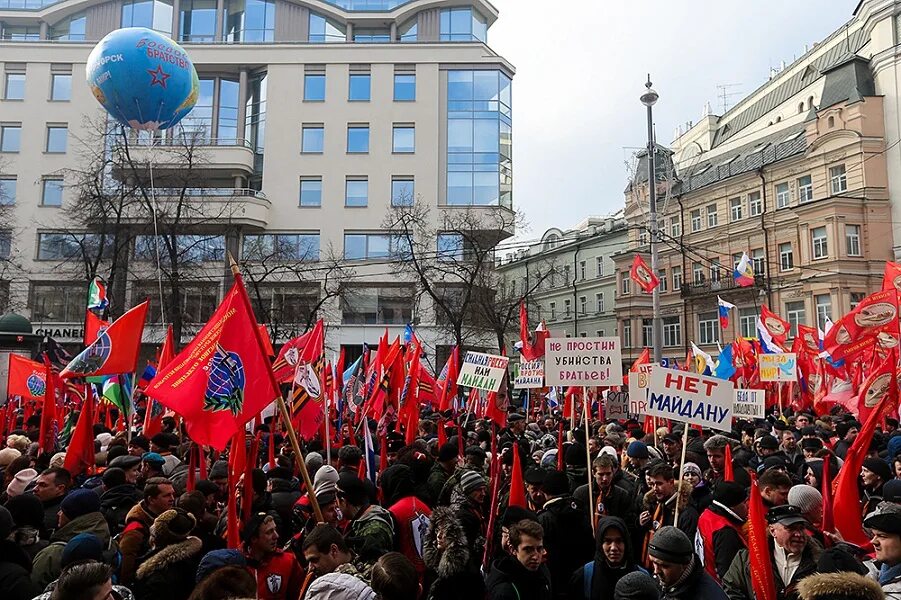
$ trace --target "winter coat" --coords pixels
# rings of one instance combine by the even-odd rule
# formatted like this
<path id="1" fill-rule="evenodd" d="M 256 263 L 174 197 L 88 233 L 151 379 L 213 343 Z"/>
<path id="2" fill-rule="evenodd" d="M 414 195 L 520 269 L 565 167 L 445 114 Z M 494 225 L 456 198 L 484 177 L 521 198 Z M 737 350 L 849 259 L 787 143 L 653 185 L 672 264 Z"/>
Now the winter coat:
<path id="1" fill-rule="evenodd" d="M 293 507 L 302 494 L 297 483 L 286 479 L 276 478 L 270 479 L 272 507 L 279 516 L 281 524 L 279 530 L 280 543 L 282 543 L 293 535 Z"/>
<path id="2" fill-rule="evenodd" d="M 58 527 L 58 514 L 60 510 L 60 506 L 65 496 L 61 496 L 45 502 L 42 502 L 44 510 L 44 515 L 43 530 L 48 538 Z"/>
<path id="3" fill-rule="evenodd" d="M 546 564 L 542 564 L 537 571 L 530 571 L 523 567 L 515 557 L 507 556 L 495 561 L 487 578 L 486 584 L 488 600 L 548 600 L 552 599 L 551 576 Z M 459 595 L 455 598 L 470 598 L 467 596 Z"/>
<path id="4" fill-rule="evenodd" d="M 67 543 L 75 536 L 82 533 L 90 533 L 96 535 L 106 548 L 110 545 L 111 537 L 108 525 L 101 512 L 92 512 L 74 519 L 56 531 L 50 538 L 50 544 L 35 557 L 31 577 L 35 585 L 41 590 L 59 577 L 62 569 L 61 564 L 62 554 Z"/>
<path id="5" fill-rule="evenodd" d="M 778 575 L 774 557 L 774 543 L 771 537 L 769 543 L 769 551 L 777 595 L 777 600 L 798 600 L 799 596 L 796 589 L 797 583 L 807 576 L 817 571 L 817 561 L 823 549 L 811 538 L 808 538 L 807 544 L 802 552 L 801 561 L 790 582 L 787 586 Z M 742 549 L 736 555 L 729 569 L 723 578 L 723 587 L 726 591 L 730 600 L 755 600 L 750 572 L 750 564 L 749 553 L 747 549 Z"/>
<path id="6" fill-rule="evenodd" d="M 429 499 L 428 503 L 432 506 L 437 506 L 437 503 L 441 496 L 441 493 L 446 483 L 452 474 L 447 472 L 441 464 L 436 461 L 432 466 L 426 484 L 428 489 Z"/>
<path id="7" fill-rule="evenodd" d="M 688 536 L 689 540 L 695 540 L 699 515 L 697 509 L 691 501 L 691 495 L 692 487 L 685 481 L 676 481 L 676 492 L 661 504 L 657 499 L 653 491 L 646 492 L 642 502 L 642 511 L 648 511 L 651 515 L 651 520 L 643 527 L 639 526 L 645 533 L 640 561 L 647 566 L 647 545 L 656 530 L 660 527 L 671 525 L 675 526 Z M 679 507 L 679 516 L 678 523 L 674 523 L 677 502 Z"/>
<path id="8" fill-rule="evenodd" d="M 887 600 L 901 600 L 901 574 L 893 575 L 891 569 L 884 577 L 880 578 L 880 574 L 883 566 L 882 563 L 874 562 L 866 562 L 865 566 L 871 567 L 871 575 L 879 584 Z M 896 565 L 895 569 L 899 569 Z"/>
<path id="9" fill-rule="evenodd" d="M 141 502 L 144 494 L 133 484 L 127 483 L 110 488 L 101 495 L 101 512 L 107 520 L 112 536 L 116 535 L 124 529 L 126 517 L 134 506 Z"/>
<path id="10" fill-rule="evenodd" d="M 461 501 L 453 506 L 455 517 L 461 525 L 470 551 L 470 561 L 477 566 L 480 565 L 485 546 L 487 533 L 487 520 L 481 507 L 464 497 Z"/>
<path id="11" fill-rule="evenodd" d="M 134 596 L 130 589 L 124 586 L 113 584 L 112 587 L 112 600 L 134 600 Z M 59 580 L 55 580 L 48 585 L 40 595 L 36 596 L 33 600 L 52 600 L 53 593 Z"/>
<path id="12" fill-rule="evenodd" d="M 382 555 L 394 549 L 394 537 L 395 529 L 391 512 L 378 505 L 370 505 L 368 508 L 362 509 L 350 525 L 347 537 L 348 543 L 361 560 L 368 563 L 373 563 Z"/>
<path id="13" fill-rule="evenodd" d="M 257 600 L 298 600 L 302 585 L 304 576 L 299 564 L 292 553 L 286 552 L 278 549 L 263 560 L 259 561 L 246 554 L 247 568 L 257 582 Z"/>
<path id="14" fill-rule="evenodd" d="M 702 513 L 699 519 L 695 544 L 696 548 L 703 547 L 704 553 L 700 558 L 706 570 L 716 581 L 720 581 L 731 565 L 733 559 L 739 550 L 746 547 L 742 532 L 744 521 L 729 509 L 714 501 L 710 507 Z"/>
<path id="15" fill-rule="evenodd" d="M 143 559 L 136 573 L 133 589 L 136 600 L 187 600 L 194 588 L 196 571 L 201 558 L 202 541 L 195 537 L 188 537 L 186 540 L 154 550 Z"/>
<path id="16" fill-rule="evenodd" d="M 423 546 L 424 561 L 434 579 L 426 597 L 429 600 L 455 600 L 459 598 L 470 600 L 481 600 L 485 593 L 485 585 L 475 561 L 471 560 L 470 546 L 463 529 L 453 510 L 448 507 L 438 507 L 431 514 L 431 525 Z M 442 551 L 437 548 L 437 531 L 444 531 L 446 548 Z"/>
<path id="17" fill-rule="evenodd" d="M 599 497 L 597 485 L 592 485 L 592 499 L 595 508 L 594 513 L 595 519 L 611 516 L 619 517 L 632 526 L 637 522 L 637 516 L 635 512 L 635 504 L 631 495 L 623 488 L 612 484 L 603 498 Z M 573 497 L 587 512 L 589 505 L 588 484 L 584 484 L 575 490 Z"/>
<path id="18" fill-rule="evenodd" d="M 544 545 L 547 551 L 547 563 L 551 576 L 555 597 L 562 598 L 566 597 L 570 580 L 574 572 L 595 556 L 595 545 L 590 521 L 584 508 L 570 496 L 563 496 L 549 500 L 537 517 L 544 531 Z"/>
<path id="19" fill-rule="evenodd" d="M 121 552 L 121 561 L 119 579 L 120 583 L 127 586 L 133 582 L 139 558 L 149 550 L 150 528 L 156 516 L 146 508 L 144 502 L 140 502 L 129 511 L 125 521 L 126 525 L 119 539 L 119 548 Z"/>
<path id="20" fill-rule="evenodd" d="M 310 586 L 306 595 L 307 600 L 376 600 L 376 594 L 368 585 L 351 575 L 340 573 L 329 573 L 314 580 Z"/>
<path id="21" fill-rule="evenodd" d="M 13 542 L 8 540 L 2 540 L 0 544 L 0 590 L 3 590 L 3 600 L 30 600 L 40 592 L 41 588 L 31 581 L 30 575 L 32 564 L 25 552 Z"/>
<path id="22" fill-rule="evenodd" d="M 660 600 L 731 600 L 731 596 L 727 596 L 723 589 L 705 570 L 695 554 L 690 564 L 689 570 L 677 584 L 664 589 Z"/>
<path id="23" fill-rule="evenodd" d="M 798 592 L 801 600 L 880 600 L 884 598 L 891 600 L 895 598 L 879 589 L 879 584 L 871 579 L 855 573 L 843 572 L 839 573 L 817 573 L 809 576 L 798 584 Z"/>
<path id="24" fill-rule="evenodd" d="M 24 526 L 15 529 L 11 538 L 28 556 L 30 565 L 38 553 L 49 545 L 49 541 L 41 538 L 39 530 L 32 527 Z"/>
<path id="25" fill-rule="evenodd" d="M 569 582 L 569 591 L 568 598 L 574 599 L 581 598 L 592 600 L 608 597 L 621 577 L 634 571 L 645 571 L 636 564 L 629 531 L 624 520 L 617 517 L 604 517 L 598 521 L 596 551 L 593 561 L 584 565 L 574 572 Z M 622 566 L 610 567 L 601 547 L 605 532 L 612 528 L 617 529 L 623 537 L 625 548 Z M 590 581 L 587 581 L 589 594 L 585 595 L 586 585 L 586 569 L 591 571 Z"/>

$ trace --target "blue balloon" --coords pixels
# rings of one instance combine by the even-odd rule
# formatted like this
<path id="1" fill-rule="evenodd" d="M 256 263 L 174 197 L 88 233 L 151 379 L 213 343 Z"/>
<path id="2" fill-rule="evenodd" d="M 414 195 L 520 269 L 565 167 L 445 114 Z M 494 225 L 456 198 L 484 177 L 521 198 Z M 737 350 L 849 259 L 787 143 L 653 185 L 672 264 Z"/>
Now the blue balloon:
<path id="1" fill-rule="evenodd" d="M 94 47 L 87 61 L 87 81 L 95 97 L 106 110 L 122 124 L 140 130 L 166 129 L 175 125 L 192 110 L 199 96 L 199 80 L 195 69 L 186 52 L 175 42 L 166 36 L 147 28 L 135 27 L 119 29 L 108 34 Z"/>

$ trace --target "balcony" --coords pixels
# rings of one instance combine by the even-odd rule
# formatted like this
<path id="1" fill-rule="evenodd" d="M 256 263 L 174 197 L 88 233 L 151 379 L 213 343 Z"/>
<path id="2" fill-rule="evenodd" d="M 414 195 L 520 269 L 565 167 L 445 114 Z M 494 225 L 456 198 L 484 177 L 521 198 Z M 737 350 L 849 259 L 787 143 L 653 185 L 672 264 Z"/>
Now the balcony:
<path id="1" fill-rule="evenodd" d="M 185 225 L 220 227 L 224 225 L 232 225 L 261 230 L 267 227 L 271 203 L 264 193 L 257 190 L 242 188 L 188 188 L 184 189 L 154 188 L 157 213 L 166 219 L 166 215 L 174 212 L 179 202 L 182 202 L 179 221 Z M 150 217 L 146 210 L 135 206 L 135 213 L 129 220 L 133 222 L 147 222 Z"/>
<path id="2" fill-rule="evenodd" d="M 152 139 L 142 138 L 138 140 L 130 140 L 128 144 L 128 155 L 136 170 L 152 169 L 154 176 L 162 179 L 184 177 L 186 169 L 190 169 L 190 178 L 199 177 L 221 178 L 246 177 L 254 172 L 255 153 L 249 141 L 244 139 L 202 138 L 187 141 L 181 138 L 162 138 Z M 131 166 L 124 161 L 113 166 L 114 177 L 123 178 L 132 174 Z"/>
<path id="3" fill-rule="evenodd" d="M 684 299 L 696 299 L 705 298 L 709 296 L 728 294 L 733 293 L 738 294 L 744 291 L 748 292 L 751 291 L 756 293 L 762 290 L 766 290 L 766 275 L 755 275 L 755 281 L 753 285 L 744 287 L 739 286 L 731 276 L 722 278 L 718 281 L 706 280 L 699 282 L 683 282 L 681 289 L 681 297 Z"/>

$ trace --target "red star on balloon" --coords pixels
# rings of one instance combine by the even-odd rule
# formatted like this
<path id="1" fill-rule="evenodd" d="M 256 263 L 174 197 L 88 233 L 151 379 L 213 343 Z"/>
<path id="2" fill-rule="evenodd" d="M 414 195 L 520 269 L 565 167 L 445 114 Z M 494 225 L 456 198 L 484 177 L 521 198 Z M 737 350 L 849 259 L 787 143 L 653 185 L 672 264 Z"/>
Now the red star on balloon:
<path id="1" fill-rule="evenodd" d="M 162 65 L 158 65 L 155 70 L 146 70 L 151 75 L 152 79 L 150 86 L 157 85 L 157 84 L 166 89 L 166 81 L 171 75 L 164 72 L 162 68 Z"/>

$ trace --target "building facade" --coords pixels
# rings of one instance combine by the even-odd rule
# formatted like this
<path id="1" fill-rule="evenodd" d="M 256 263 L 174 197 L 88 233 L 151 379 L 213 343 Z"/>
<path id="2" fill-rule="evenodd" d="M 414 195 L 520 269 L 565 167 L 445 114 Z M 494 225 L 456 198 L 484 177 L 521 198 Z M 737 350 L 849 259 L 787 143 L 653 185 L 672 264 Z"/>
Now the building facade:
<path id="1" fill-rule="evenodd" d="M 589 217 L 573 228 L 565 231 L 555 228 L 545 231 L 539 242 L 507 255 L 498 268 L 504 282 L 506 296 L 522 297 L 526 300 L 533 329 L 543 319 L 554 336 L 578 337 L 617 336 L 617 322 L 614 310 L 616 295 L 616 279 L 613 257 L 627 248 L 629 241 L 627 226 L 621 213 L 610 217 Z M 519 339 L 518 320 L 514 325 L 517 329 L 509 335 L 511 339 Z"/>
<path id="2" fill-rule="evenodd" d="M 134 188 L 138 197 L 153 188 L 153 209 L 126 221 L 135 232 L 119 262 L 121 306 L 128 306 L 149 295 L 153 321 L 167 321 L 159 308 L 159 243 L 154 218 L 178 201 L 193 210 L 175 249 L 187 258 L 189 279 L 177 301 L 188 333 L 210 316 L 229 281 L 226 250 L 263 277 L 254 279 L 254 302 L 283 319 L 277 343 L 303 329 L 309 313 L 327 318 L 330 344 L 360 349 L 364 342 L 375 343 L 386 327 L 395 335 L 412 321 L 428 347 L 444 344 L 427 301 L 391 267 L 399 242 L 383 224 L 390 209 L 416 201 L 427 205 L 434 229 L 460 211 L 482 214 L 512 213 L 512 66 L 488 46 L 488 31 L 499 14 L 486 0 L 1 0 L 0 9 L 0 64 L 3 88 L 0 103 L 0 194 L 10 219 L 1 225 L 0 254 L 5 262 L 0 284 L 8 308 L 28 315 L 37 329 L 70 341 L 79 341 L 87 283 L 81 269 L 83 247 L 96 241 L 88 228 L 79 233 L 66 209 L 83 193 L 70 174 L 83 167 L 85 151 L 100 144 L 88 123 L 104 116 L 85 83 L 85 62 L 95 42 L 117 27 L 144 26 L 164 33 L 183 44 L 198 71 L 201 93 L 196 107 L 176 130 L 153 136 L 130 134 L 130 171 L 113 165 L 103 174 Z M 460 240 L 446 238 L 433 240 L 433 251 L 451 252 Z M 490 232 L 493 243 L 513 234 L 512 224 Z M 185 139 L 194 153 L 188 182 L 185 178 Z M 342 279 L 337 292 L 327 291 L 327 274 Z M 159 339 L 159 328 L 151 328 L 150 339 Z"/>
<path id="3" fill-rule="evenodd" d="M 897 58 L 891 67 L 881 67 L 889 38 L 893 57 L 901 47 L 898 26 L 901 3 L 864 1 L 852 20 L 721 116 L 707 114 L 678 134 L 669 148 L 657 147 L 655 180 L 660 215 L 659 254 L 663 357 L 682 360 L 692 341 L 709 353 L 738 336 L 755 336 L 760 306 L 765 304 L 792 324 L 792 338 L 799 323 L 820 326 L 850 310 L 866 295 L 880 289 L 885 260 L 897 259 L 894 215 L 899 203 L 892 191 L 898 176 L 897 133 L 891 132 L 897 118 L 898 92 L 886 86 L 886 72 L 895 73 Z M 628 280 L 633 253 L 641 253 L 648 262 L 648 175 L 646 150 L 640 157 L 636 176 L 626 189 L 625 215 L 630 224 L 630 250 L 614 257 L 619 289 L 616 308 L 626 359 L 634 359 L 643 347 L 652 346 L 651 297 Z M 732 272 L 744 251 L 753 260 L 755 285 L 741 288 L 735 285 Z M 727 331 L 719 329 L 716 297 L 736 305 Z"/>

